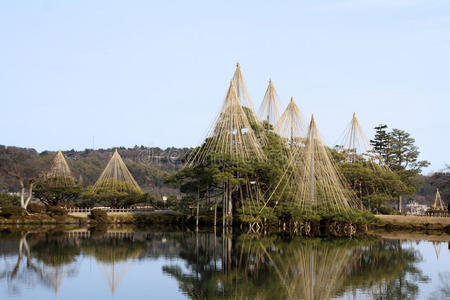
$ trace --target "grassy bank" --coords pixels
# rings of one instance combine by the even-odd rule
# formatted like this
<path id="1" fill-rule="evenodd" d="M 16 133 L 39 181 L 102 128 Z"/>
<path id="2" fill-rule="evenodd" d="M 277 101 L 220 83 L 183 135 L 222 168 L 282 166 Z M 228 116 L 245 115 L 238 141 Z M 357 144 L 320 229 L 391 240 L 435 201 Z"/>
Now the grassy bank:
<path id="1" fill-rule="evenodd" d="M 378 222 L 371 224 L 370 227 L 374 230 L 380 229 L 390 231 L 438 231 L 450 234 L 450 218 L 446 217 L 403 216 L 401 215 L 377 215 Z M 128 224 L 140 226 L 150 226 L 158 224 L 162 225 L 166 224 L 179 225 L 195 225 L 196 221 L 196 217 L 187 213 L 170 211 L 163 212 L 139 213 L 108 213 L 107 219 L 107 223 L 112 224 Z M 83 215 L 77 215 L 71 214 L 63 216 L 51 216 L 47 214 L 39 214 L 35 213 L 22 216 L 4 218 L 0 217 L 0 225 L 38 225 L 65 224 L 85 226 L 86 225 L 95 225 L 97 221 L 90 219 L 87 214 Z M 213 226 L 213 215 L 201 215 L 199 218 L 199 225 L 204 226 Z M 221 220 L 218 220 L 217 226 L 221 226 Z"/>
<path id="2" fill-rule="evenodd" d="M 381 228 L 389 231 L 392 230 L 410 230 L 415 231 L 422 230 L 420 231 L 435 230 L 442 231 L 450 233 L 450 217 L 437 217 L 415 216 L 391 215 L 375 215 L 380 221 L 372 225 L 373 228 L 377 229 Z"/>

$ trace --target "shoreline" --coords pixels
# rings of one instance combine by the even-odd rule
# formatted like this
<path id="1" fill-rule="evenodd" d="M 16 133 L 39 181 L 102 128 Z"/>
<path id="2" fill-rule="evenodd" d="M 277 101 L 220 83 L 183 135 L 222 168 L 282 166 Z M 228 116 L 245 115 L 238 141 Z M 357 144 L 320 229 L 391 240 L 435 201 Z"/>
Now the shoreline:
<path id="1" fill-rule="evenodd" d="M 388 232 L 398 231 L 419 232 L 435 231 L 450 235 L 450 217 L 405 216 L 401 215 L 375 215 L 377 221 L 369 225 L 370 231 L 375 231 L 382 230 Z M 104 225 L 115 225 L 126 224 L 139 226 L 144 225 L 195 225 L 195 216 L 181 212 L 169 211 L 155 211 L 157 212 L 135 213 L 108 213 L 108 222 Z M 89 218 L 87 214 L 70 213 L 66 216 L 51 217 L 45 214 L 31 214 L 27 216 L 8 219 L 0 218 L 0 226 L 29 226 L 52 225 L 67 225 L 84 227 L 87 226 L 95 226 L 97 222 Z M 202 227 L 209 227 L 214 228 L 213 223 L 213 219 L 208 215 L 200 215 L 198 224 Z M 220 221 L 217 227 L 221 227 Z"/>

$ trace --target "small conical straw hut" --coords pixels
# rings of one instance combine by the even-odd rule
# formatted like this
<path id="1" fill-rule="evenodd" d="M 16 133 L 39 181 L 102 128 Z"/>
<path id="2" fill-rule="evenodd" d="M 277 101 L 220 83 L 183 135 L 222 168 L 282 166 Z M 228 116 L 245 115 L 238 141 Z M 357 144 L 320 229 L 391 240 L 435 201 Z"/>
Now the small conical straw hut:
<path id="1" fill-rule="evenodd" d="M 440 210 L 445 211 L 445 206 L 439 191 L 439 189 L 436 189 L 435 199 L 432 205 L 432 208 L 435 210 Z"/>
<path id="2" fill-rule="evenodd" d="M 275 89 L 271 78 L 269 84 L 259 110 L 258 115 L 261 121 L 264 121 L 268 123 L 274 127 L 278 121 L 280 117 L 280 100 L 278 95 Z"/>
<path id="3" fill-rule="evenodd" d="M 242 107 L 236 93 L 234 81 L 231 81 L 221 110 L 208 134 L 206 139 L 203 145 L 193 150 L 188 156 L 187 165 L 191 166 L 204 163 L 208 159 L 215 160 L 215 155 L 226 155 L 237 161 L 256 159 L 262 161 L 265 157 L 260 144 L 248 120 L 247 116 Z"/>
<path id="4" fill-rule="evenodd" d="M 105 169 L 93 187 L 95 192 L 106 190 L 110 192 L 137 192 L 141 193 L 142 191 L 137 183 L 129 171 L 116 149 Z"/>
<path id="5" fill-rule="evenodd" d="M 281 137 L 287 140 L 288 144 L 292 146 L 301 144 L 304 139 L 305 135 L 305 123 L 304 118 L 300 110 L 294 101 L 292 96 L 290 102 L 280 118 L 276 124 L 274 131 Z"/>

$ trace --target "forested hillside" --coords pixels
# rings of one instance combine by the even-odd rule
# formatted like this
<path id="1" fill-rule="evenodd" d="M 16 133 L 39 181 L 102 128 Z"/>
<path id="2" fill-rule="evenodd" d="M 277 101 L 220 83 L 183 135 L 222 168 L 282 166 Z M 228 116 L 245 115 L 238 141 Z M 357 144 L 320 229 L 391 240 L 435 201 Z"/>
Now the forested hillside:
<path id="1" fill-rule="evenodd" d="M 121 156 L 135 179 L 144 191 L 156 194 L 172 194 L 178 191 L 163 183 L 165 178 L 170 174 L 182 167 L 181 157 L 190 149 L 168 148 L 164 150 L 156 147 L 149 148 L 136 146 L 133 148 L 127 148 L 121 147 L 117 148 Z M 71 169 L 73 176 L 78 180 L 81 185 L 86 186 L 94 184 L 107 164 L 115 149 L 99 149 L 97 150 L 87 149 L 83 151 L 68 150 L 70 151 L 62 151 Z M 30 148 L 9 147 L 0 145 L 0 170 L 5 169 L 1 166 L 14 164 L 20 173 L 25 177 L 35 177 L 45 172 L 49 169 L 56 152 L 46 151 L 39 153 L 34 149 Z M 20 189 L 17 180 L 12 176 L 3 171 L 0 171 L 0 190 L 5 191 L 16 192 Z"/>
<path id="2" fill-rule="evenodd" d="M 429 176 L 420 176 L 419 180 L 420 186 L 418 190 L 414 196 L 416 201 L 424 204 L 431 205 L 435 198 L 436 188 L 440 188 L 439 189 L 441 196 L 445 203 L 450 203 L 450 169 L 446 172 L 437 172 Z"/>
<path id="3" fill-rule="evenodd" d="M 179 190 L 164 183 L 165 178 L 182 167 L 181 159 L 190 148 L 172 148 L 162 149 L 155 147 L 150 148 L 142 146 L 130 148 L 118 147 L 118 151 L 135 179 L 144 191 L 154 195 L 173 194 L 178 194 Z M 24 177 L 36 177 L 49 169 L 56 152 L 48 151 L 39 152 L 31 148 L 9 147 L 0 145 L 0 191 L 11 192 L 19 192 L 18 181 L 12 176 L 3 171 L 3 166 L 14 163 Z M 113 153 L 115 148 L 94 150 L 88 149 L 81 151 L 70 150 L 63 152 L 74 176 L 84 187 L 94 184 L 107 164 Z M 430 176 L 417 176 L 417 191 L 413 197 L 407 199 L 414 199 L 421 203 L 429 205 L 433 202 L 436 188 L 440 189 L 442 198 L 446 202 L 450 201 L 450 168 L 449 171 L 435 173 Z"/>

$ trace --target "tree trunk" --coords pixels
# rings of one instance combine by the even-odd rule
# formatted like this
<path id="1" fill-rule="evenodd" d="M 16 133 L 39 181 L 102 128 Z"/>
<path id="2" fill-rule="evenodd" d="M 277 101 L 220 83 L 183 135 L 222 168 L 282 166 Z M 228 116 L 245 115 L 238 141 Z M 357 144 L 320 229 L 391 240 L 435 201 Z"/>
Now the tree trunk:
<path id="1" fill-rule="evenodd" d="M 198 233 L 199 219 L 199 203 L 200 199 L 197 200 L 196 215 L 196 230 Z"/>
<path id="2" fill-rule="evenodd" d="M 23 209 L 26 209 L 32 197 L 32 191 L 34 183 L 32 182 L 29 183 L 28 191 L 28 195 L 25 201 L 25 186 L 23 180 L 24 179 L 19 179 L 19 181 L 21 188 L 20 204 Z"/>

